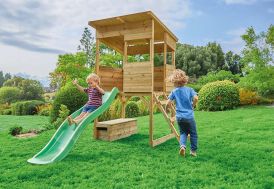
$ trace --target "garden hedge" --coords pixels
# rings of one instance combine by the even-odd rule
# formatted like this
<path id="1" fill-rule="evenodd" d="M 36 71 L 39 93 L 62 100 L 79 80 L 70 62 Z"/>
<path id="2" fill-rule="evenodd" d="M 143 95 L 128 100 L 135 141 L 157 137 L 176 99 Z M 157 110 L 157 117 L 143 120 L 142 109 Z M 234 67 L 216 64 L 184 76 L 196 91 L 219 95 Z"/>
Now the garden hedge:
<path id="1" fill-rule="evenodd" d="M 231 109 L 239 105 L 239 90 L 236 85 L 236 84 L 230 81 L 226 80 L 224 81 L 218 81 L 209 83 L 203 86 L 199 92 L 199 96 L 198 107 L 199 110 L 216 111 Z"/>

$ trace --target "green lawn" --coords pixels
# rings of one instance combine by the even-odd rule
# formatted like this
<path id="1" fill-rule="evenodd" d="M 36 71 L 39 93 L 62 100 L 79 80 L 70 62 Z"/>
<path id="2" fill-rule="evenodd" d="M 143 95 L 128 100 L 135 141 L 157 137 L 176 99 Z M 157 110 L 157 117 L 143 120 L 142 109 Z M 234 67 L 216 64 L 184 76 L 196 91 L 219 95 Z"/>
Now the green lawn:
<path id="1" fill-rule="evenodd" d="M 187 157 L 183 158 L 178 155 L 178 145 L 175 138 L 153 149 L 148 146 L 148 117 L 138 117 L 139 134 L 112 143 L 101 141 L 96 141 L 91 138 L 91 125 L 86 129 L 68 156 L 60 162 L 47 165 L 32 165 L 27 163 L 27 159 L 33 156 L 48 142 L 54 131 L 45 132 L 35 138 L 19 139 L 8 135 L 8 127 L 19 125 L 25 128 L 38 128 L 48 121 L 48 117 L 30 116 L 0 116 L 0 188 L 120 188 L 238 188 L 272 188 L 274 184 L 274 153 L 274 108 L 260 106 L 239 108 L 235 110 L 222 112 L 195 112 L 197 123 L 199 139 L 199 149 L 197 158 Z M 168 132 L 167 125 L 159 113 L 155 118 L 155 127 L 158 136 Z"/>

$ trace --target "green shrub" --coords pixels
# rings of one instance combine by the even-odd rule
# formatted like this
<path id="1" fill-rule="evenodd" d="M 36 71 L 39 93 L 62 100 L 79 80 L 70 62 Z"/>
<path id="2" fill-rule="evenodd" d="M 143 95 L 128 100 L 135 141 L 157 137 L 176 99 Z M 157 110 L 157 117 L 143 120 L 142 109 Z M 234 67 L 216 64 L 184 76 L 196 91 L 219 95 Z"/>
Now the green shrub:
<path id="1" fill-rule="evenodd" d="M 111 117 L 110 111 L 108 108 L 104 113 L 99 116 L 98 119 L 100 121 L 106 121 L 114 118 Z"/>
<path id="2" fill-rule="evenodd" d="M 197 92 L 198 93 L 202 87 L 204 85 L 196 83 L 190 83 L 192 84 L 187 84 L 187 86 L 193 88 L 195 92 Z"/>
<path id="3" fill-rule="evenodd" d="M 88 98 L 87 94 L 80 91 L 73 85 L 70 83 L 68 83 L 68 84 L 60 89 L 57 93 L 54 100 L 52 109 L 50 113 L 50 121 L 53 122 L 58 118 L 59 111 L 61 106 L 61 104 L 66 105 L 70 112 L 73 112 L 77 110 L 81 107 L 87 102 Z"/>
<path id="4" fill-rule="evenodd" d="M 15 127 L 11 127 L 9 130 L 9 134 L 10 134 L 14 136 L 19 135 L 22 131 L 24 129 L 20 126 L 13 126 Z"/>
<path id="5" fill-rule="evenodd" d="M 32 101 L 23 101 L 17 102 L 11 105 L 12 113 L 14 115 L 34 115 L 38 113 L 38 106 L 39 106 L 45 103 L 42 101 L 34 100 L 30 100 Z"/>
<path id="6" fill-rule="evenodd" d="M 234 82 L 234 83 L 238 83 L 240 80 L 240 75 L 236 74 L 237 75 L 234 75 L 229 71 L 222 70 L 218 72 L 210 72 L 205 76 L 200 77 L 197 82 L 197 84 L 203 85 L 211 82 L 218 81 L 228 80 Z"/>
<path id="7" fill-rule="evenodd" d="M 54 127 L 57 129 L 63 122 L 68 116 L 70 112 L 70 111 L 67 107 L 66 105 L 61 104 L 59 111 L 58 111 L 59 113 L 57 118 L 56 121 L 53 122 Z"/>
<path id="8" fill-rule="evenodd" d="M 12 109 L 10 108 L 8 109 L 6 109 L 1 112 L 2 115 L 12 115 Z"/>
<path id="9" fill-rule="evenodd" d="M 110 117 L 112 119 L 120 118 L 121 116 L 122 104 L 119 99 L 118 97 L 117 99 L 115 99 L 113 103 L 111 105 L 109 109 Z"/>
<path id="10" fill-rule="evenodd" d="M 138 117 L 140 113 L 139 107 L 138 107 L 137 103 L 133 101 L 129 101 L 128 104 L 127 103 L 125 110 L 126 108 L 126 117 L 130 118 L 134 117 Z"/>
<path id="11" fill-rule="evenodd" d="M 198 110 L 216 111 L 230 109 L 231 109 L 239 105 L 239 91 L 237 87 L 233 82 L 229 81 L 225 80 L 227 81 L 218 81 L 206 84 L 207 85 L 203 86 L 199 93 Z"/>
<path id="12" fill-rule="evenodd" d="M 130 101 L 135 101 L 136 102 L 140 100 L 140 97 L 136 96 L 132 96 L 129 100 Z"/>
<path id="13" fill-rule="evenodd" d="M 21 97 L 21 92 L 19 88 L 15 87 L 1 87 L 0 90 L 0 103 L 2 104 L 6 103 L 10 103 L 18 101 Z"/>
<path id="14" fill-rule="evenodd" d="M 40 111 L 39 111 L 38 115 L 43 116 L 49 116 L 50 114 L 50 110 L 48 109 L 44 109 Z"/>
<path id="15" fill-rule="evenodd" d="M 138 107 L 139 107 L 140 115 L 143 116 L 150 114 L 149 113 L 149 109 L 146 104 L 143 100 L 139 100 L 137 103 Z"/>

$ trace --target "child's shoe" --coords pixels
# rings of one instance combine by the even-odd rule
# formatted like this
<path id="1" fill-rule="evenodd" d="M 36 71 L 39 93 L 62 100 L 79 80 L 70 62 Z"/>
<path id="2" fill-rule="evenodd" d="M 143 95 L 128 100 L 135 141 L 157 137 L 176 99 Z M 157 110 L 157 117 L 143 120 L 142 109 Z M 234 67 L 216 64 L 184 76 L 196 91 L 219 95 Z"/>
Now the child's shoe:
<path id="1" fill-rule="evenodd" d="M 192 151 L 191 149 L 190 154 L 191 156 L 196 157 L 197 157 L 197 155 L 196 151 Z"/>
<path id="2" fill-rule="evenodd" d="M 181 147 L 179 151 L 179 154 L 184 157 L 185 157 L 185 148 L 183 147 Z"/>

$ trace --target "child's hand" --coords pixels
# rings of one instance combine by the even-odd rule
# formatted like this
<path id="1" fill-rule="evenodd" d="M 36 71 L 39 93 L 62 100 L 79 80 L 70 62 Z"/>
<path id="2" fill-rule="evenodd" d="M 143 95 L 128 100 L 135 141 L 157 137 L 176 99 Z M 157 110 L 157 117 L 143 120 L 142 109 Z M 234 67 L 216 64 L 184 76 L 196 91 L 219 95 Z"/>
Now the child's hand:
<path id="1" fill-rule="evenodd" d="M 91 85 L 92 87 L 96 88 L 97 87 L 97 83 L 96 82 L 92 82 Z"/>
<path id="2" fill-rule="evenodd" d="M 78 80 L 76 79 L 75 79 L 71 82 L 75 85 L 78 84 Z"/>

